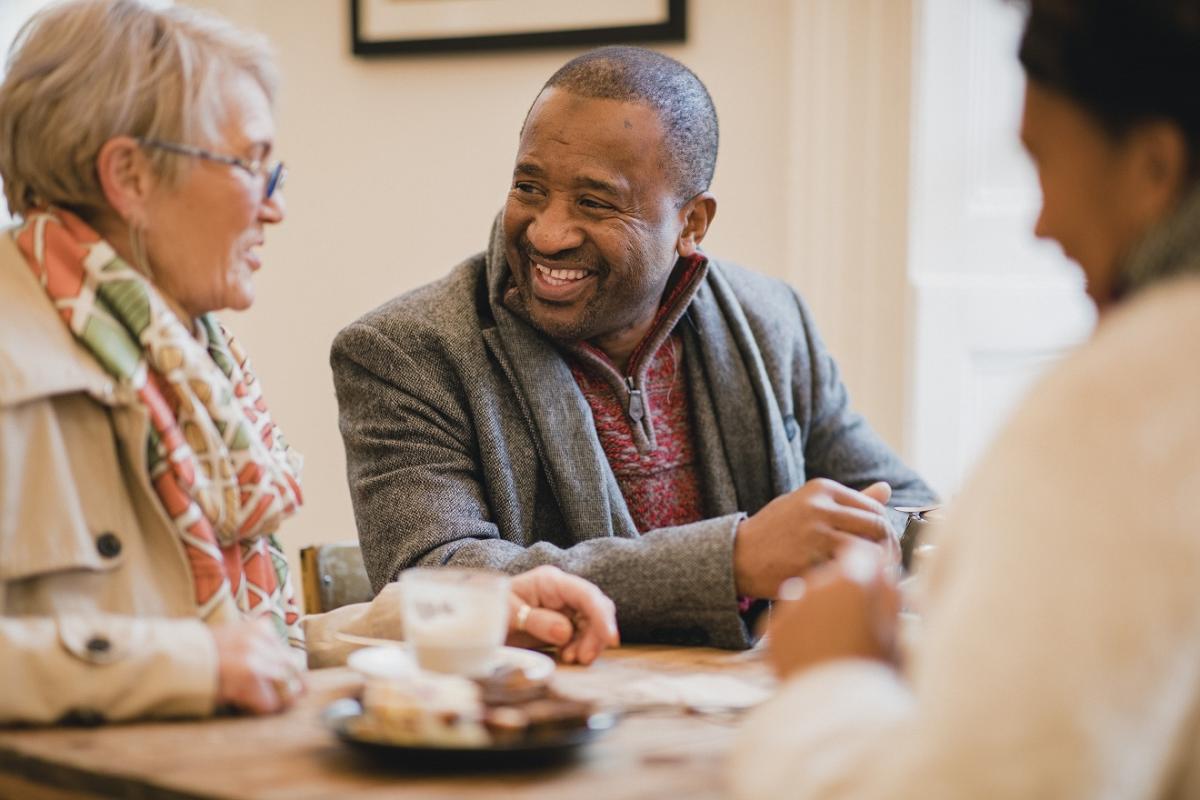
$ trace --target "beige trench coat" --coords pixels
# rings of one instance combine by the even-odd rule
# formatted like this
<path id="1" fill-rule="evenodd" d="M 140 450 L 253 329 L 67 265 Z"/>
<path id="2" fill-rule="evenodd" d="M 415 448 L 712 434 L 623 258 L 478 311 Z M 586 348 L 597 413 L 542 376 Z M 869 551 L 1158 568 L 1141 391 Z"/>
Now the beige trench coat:
<path id="1" fill-rule="evenodd" d="M 7 234 L 0 239 L 0 721 L 52 722 L 65 716 L 113 719 L 211 714 L 216 695 L 217 659 L 213 636 L 197 617 L 189 568 L 181 545 L 148 480 L 144 462 L 148 416 L 130 392 L 117 387 L 89 353 L 76 343 Z"/>

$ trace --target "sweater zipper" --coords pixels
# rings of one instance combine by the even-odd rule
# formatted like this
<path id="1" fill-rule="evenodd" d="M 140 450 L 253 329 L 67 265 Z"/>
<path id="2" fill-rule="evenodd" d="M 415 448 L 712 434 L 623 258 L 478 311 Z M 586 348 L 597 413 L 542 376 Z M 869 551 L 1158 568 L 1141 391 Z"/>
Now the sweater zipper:
<path id="1" fill-rule="evenodd" d="M 627 376 L 625 379 L 629 392 L 629 399 L 627 407 L 627 413 L 630 420 L 636 424 L 640 424 L 645 414 L 644 404 L 641 390 L 636 387 L 634 376 Z"/>

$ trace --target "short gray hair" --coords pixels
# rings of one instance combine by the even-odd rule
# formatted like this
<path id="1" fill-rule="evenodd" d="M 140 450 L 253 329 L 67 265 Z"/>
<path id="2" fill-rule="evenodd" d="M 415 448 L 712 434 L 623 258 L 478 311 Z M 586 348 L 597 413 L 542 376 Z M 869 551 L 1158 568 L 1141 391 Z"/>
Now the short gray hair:
<path id="1" fill-rule="evenodd" d="M 20 216 L 40 204 L 58 204 L 84 214 L 107 207 L 94 163 L 103 144 L 115 136 L 128 135 L 202 146 L 214 144 L 225 121 L 225 88 L 234 76 L 249 75 L 273 104 L 278 82 L 273 54 L 264 37 L 241 30 L 214 14 L 174 5 L 157 10 L 137 0 L 74 0 L 50 6 L 32 17 L 16 36 L 0 91 L 0 171 L 10 211 Z M 150 154 L 157 173 L 170 185 L 180 177 L 181 160 L 160 151 Z"/>
<path id="2" fill-rule="evenodd" d="M 615 46 L 597 49 L 574 58 L 558 70 L 546 83 L 542 90 L 553 87 L 586 97 L 644 104 L 656 112 L 663 127 L 665 154 L 681 203 L 709 188 L 714 173 L 719 141 L 719 128 L 715 107 L 703 82 L 685 65 L 661 53 L 641 47 Z"/>

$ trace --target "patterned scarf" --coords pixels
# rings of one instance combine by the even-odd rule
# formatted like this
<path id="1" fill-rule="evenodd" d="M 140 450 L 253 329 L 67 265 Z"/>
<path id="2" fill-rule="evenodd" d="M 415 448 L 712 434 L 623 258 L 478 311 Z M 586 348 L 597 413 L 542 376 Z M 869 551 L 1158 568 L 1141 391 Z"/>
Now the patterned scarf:
<path id="1" fill-rule="evenodd" d="M 269 414 L 258 383 L 240 347 L 210 314 L 199 319 L 196 341 L 172 311 L 152 283 L 124 260 L 80 218 L 61 208 L 34 211 L 14 233 L 17 245 L 74 336 L 120 384 L 131 389 L 150 414 L 147 459 L 150 480 L 183 545 L 191 568 L 199 616 L 211 624 L 245 617 L 272 617 L 281 636 L 297 646 L 303 645 L 297 604 L 288 577 L 287 563 L 272 533 L 302 502 L 299 480 L 301 456 L 291 451 Z"/>

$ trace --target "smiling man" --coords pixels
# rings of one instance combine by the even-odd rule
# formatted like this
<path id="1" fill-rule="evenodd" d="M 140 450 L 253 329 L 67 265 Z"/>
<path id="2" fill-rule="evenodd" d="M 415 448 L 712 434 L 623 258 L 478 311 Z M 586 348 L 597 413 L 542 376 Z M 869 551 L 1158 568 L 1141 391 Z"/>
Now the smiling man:
<path id="1" fill-rule="evenodd" d="M 710 188 L 717 152 L 717 118 L 705 86 L 684 65 L 651 50 L 623 47 L 584 53 L 554 74 L 537 97 L 522 128 L 507 202 L 487 248 L 433 284 L 395 299 L 340 332 L 331 353 L 351 488 L 365 561 L 377 590 L 410 565 L 449 564 L 521 571 L 547 562 L 595 581 L 616 602 L 623 639 L 743 647 L 752 641 L 748 620 L 784 579 L 825 560 L 850 536 L 895 548 L 889 503 L 924 505 L 933 495 L 849 407 L 847 395 L 801 301 L 786 284 L 710 258 L 699 249 L 718 207 Z"/>

